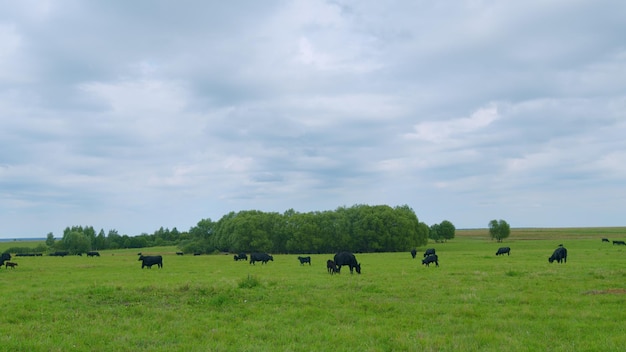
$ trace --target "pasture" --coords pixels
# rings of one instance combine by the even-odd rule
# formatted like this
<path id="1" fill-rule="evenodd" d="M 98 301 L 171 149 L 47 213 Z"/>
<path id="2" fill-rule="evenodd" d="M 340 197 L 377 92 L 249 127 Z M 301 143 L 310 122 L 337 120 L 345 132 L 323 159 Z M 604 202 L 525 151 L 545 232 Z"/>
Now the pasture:
<path id="1" fill-rule="evenodd" d="M 274 261 L 264 265 L 233 260 L 233 255 L 176 256 L 174 247 L 142 249 L 143 254 L 163 254 L 163 268 L 142 269 L 135 250 L 100 251 L 101 257 L 18 257 L 11 260 L 20 263 L 16 270 L 0 268 L 2 321 L 0 325 L 0 346 L 7 351 L 233 351 L 295 351 L 299 350 L 370 351 L 621 351 L 626 344 L 623 323 L 626 319 L 626 247 L 601 242 L 599 238 L 626 239 L 626 231 L 608 234 L 589 229 L 584 233 L 580 230 L 547 232 L 529 238 L 513 235 L 501 244 L 483 237 L 483 232 L 457 231 L 457 238 L 447 243 L 430 243 L 438 252 L 440 268 L 420 265 L 424 248 L 418 248 L 416 260 L 408 252 L 356 254 L 364 273 L 351 275 L 345 266 L 340 275 L 328 275 L 325 263 L 333 254 L 311 254 L 311 265 L 301 265 L 296 255 L 274 255 Z M 549 264 L 547 259 L 561 242 L 568 250 L 567 264 Z M 511 246 L 511 256 L 494 256 L 500 246 Z"/>

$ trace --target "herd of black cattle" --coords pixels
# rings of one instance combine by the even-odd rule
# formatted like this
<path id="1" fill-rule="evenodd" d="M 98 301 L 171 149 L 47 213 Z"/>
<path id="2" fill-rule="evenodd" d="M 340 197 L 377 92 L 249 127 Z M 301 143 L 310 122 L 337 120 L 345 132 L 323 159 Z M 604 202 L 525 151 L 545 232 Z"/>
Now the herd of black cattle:
<path id="1" fill-rule="evenodd" d="M 327 260 L 327 271 L 331 274 L 340 273 L 341 266 L 349 266 L 351 275 L 355 270 L 359 275 L 361 272 L 361 266 L 358 262 L 354 254 L 349 252 L 342 252 L 335 254 L 333 259 Z M 254 266 L 257 261 L 265 264 L 274 260 L 272 255 L 265 253 L 253 253 L 249 256 L 245 253 L 241 253 L 234 255 L 234 261 L 247 261 Z M 145 256 L 138 252 L 139 257 L 138 261 L 142 261 L 141 268 L 150 268 L 154 265 L 162 269 L 163 265 L 163 259 L 162 255 Z M 567 249 L 561 244 L 555 249 L 553 253 L 548 259 L 549 263 L 567 263 Z M 438 257 L 434 248 L 427 248 L 423 255 L 422 264 L 428 267 L 433 262 L 437 267 L 439 266 Z M 13 259 L 9 253 L 2 253 L 0 256 L 0 267 L 4 265 L 7 270 L 10 266 L 13 270 L 18 264 L 9 260 Z M 510 256 L 511 251 L 510 247 L 500 247 L 494 255 L 498 256 L 506 254 Z M 298 256 L 297 258 L 301 265 L 307 264 L 311 265 L 311 256 Z M 50 256 L 56 256 L 63 257 L 70 254 L 66 251 L 59 251 L 48 254 Z M 42 256 L 42 253 L 33 254 L 17 253 L 15 257 L 34 256 Z M 85 254 L 89 257 L 98 257 L 101 255 L 96 251 L 90 251 Z M 617 240 L 613 240 L 612 245 L 626 245 L 626 241 Z M 413 259 L 415 259 L 418 251 L 414 249 L 410 252 Z M 602 242 L 611 242 L 606 238 L 602 238 Z M 183 252 L 176 252 L 177 255 L 183 255 Z"/>

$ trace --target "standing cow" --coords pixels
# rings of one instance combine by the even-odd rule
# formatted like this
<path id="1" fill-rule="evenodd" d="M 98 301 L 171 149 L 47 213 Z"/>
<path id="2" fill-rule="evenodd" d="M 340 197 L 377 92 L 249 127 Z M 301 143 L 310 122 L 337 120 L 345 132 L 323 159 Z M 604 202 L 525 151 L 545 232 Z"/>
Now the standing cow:
<path id="1" fill-rule="evenodd" d="M 553 253 L 551 257 L 549 257 L 549 263 L 554 263 L 552 262 L 556 261 L 559 263 L 566 263 L 567 259 L 567 251 L 565 247 L 558 247 Z"/>
<path id="2" fill-rule="evenodd" d="M 252 253 L 250 256 L 250 264 L 256 265 L 255 264 L 255 262 L 259 261 L 263 263 L 261 264 L 265 264 L 269 261 L 273 261 L 273 256 L 270 255 L 266 253 Z"/>
<path id="3" fill-rule="evenodd" d="M 327 269 L 328 273 L 332 275 L 333 274 L 337 272 L 338 272 L 337 267 L 334 261 L 329 259 L 328 261 L 327 259 Z"/>
<path id="4" fill-rule="evenodd" d="M 0 254 L 0 266 L 4 265 L 4 262 L 12 259 L 10 253 L 5 253 L 7 252 Z"/>
<path id="5" fill-rule="evenodd" d="M 502 255 L 506 254 L 510 256 L 510 247 L 500 247 L 497 252 L 495 256 Z"/>
<path id="6" fill-rule="evenodd" d="M 303 264 L 308 263 L 310 266 L 311 264 L 311 257 L 309 256 L 304 257 L 298 256 L 298 260 L 299 260 L 301 265 L 305 265 Z"/>
<path id="7" fill-rule="evenodd" d="M 413 249 L 412 249 L 410 253 L 411 253 L 412 258 L 415 259 L 417 252 L 415 248 Z"/>
<path id="8" fill-rule="evenodd" d="M 150 270 L 153 265 L 157 265 L 160 268 L 164 267 L 163 266 L 162 256 L 158 255 L 159 256 L 146 256 L 140 255 L 138 261 L 142 261 L 142 265 L 141 268 L 148 267 Z"/>
<path id="9" fill-rule="evenodd" d="M 425 251 L 423 256 L 424 258 L 429 256 L 431 255 L 435 255 L 436 253 L 435 254 L 435 250 L 434 248 L 430 248 Z"/>
<path id="10" fill-rule="evenodd" d="M 361 268 L 360 263 L 357 262 L 356 258 L 353 253 L 347 252 L 339 252 L 334 257 L 334 261 L 337 268 L 336 272 L 340 274 L 341 266 L 349 266 L 352 275 L 354 269 L 359 275 L 361 272 Z"/>

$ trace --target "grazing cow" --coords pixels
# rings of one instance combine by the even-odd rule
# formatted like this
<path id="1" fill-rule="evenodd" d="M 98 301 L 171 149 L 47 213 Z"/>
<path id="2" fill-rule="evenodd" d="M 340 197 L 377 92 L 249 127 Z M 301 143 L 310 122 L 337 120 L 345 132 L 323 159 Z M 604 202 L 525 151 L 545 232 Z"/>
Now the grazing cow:
<path id="1" fill-rule="evenodd" d="M 0 254 L 0 266 L 4 265 L 4 262 L 10 260 L 11 258 L 11 257 L 10 253 L 5 253 L 7 252 Z"/>
<path id="2" fill-rule="evenodd" d="M 176 252 L 176 255 L 181 256 L 185 255 L 184 254 L 183 252 Z"/>
<path id="3" fill-rule="evenodd" d="M 602 238 L 602 242 L 608 242 L 606 243 L 610 242 L 608 238 Z"/>
<path id="4" fill-rule="evenodd" d="M 193 256 L 194 255 L 195 256 L 199 256 L 203 254 L 200 252 L 194 252 Z"/>
<path id="5" fill-rule="evenodd" d="M 248 259 L 247 255 L 244 253 L 239 253 L 238 255 L 234 255 L 234 260 L 237 261 L 242 260 L 247 261 Z"/>
<path id="6" fill-rule="evenodd" d="M 412 258 L 415 259 L 416 255 L 417 252 L 415 248 L 413 249 L 412 249 L 410 253 L 411 253 Z"/>
<path id="7" fill-rule="evenodd" d="M 510 247 L 502 247 L 500 248 L 499 248 L 495 256 L 502 255 L 506 254 L 510 256 Z"/>
<path id="8" fill-rule="evenodd" d="M 303 264 L 308 263 L 310 266 L 311 264 L 311 258 L 310 256 L 304 257 L 298 256 L 298 260 L 300 261 L 301 265 L 305 265 Z"/>
<path id="9" fill-rule="evenodd" d="M 273 256 L 270 255 L 266 253 L 252 253 L 250 257 L 250 264 L 256 265 L 255 264 L 255 262 L 262 262 L 262 264 L 266 264 L 269 261 L 273 261 Z"/>
<path id="10" fill-rule="evenodd" d="M 99 252 L 95 251 L 89 251 L 88 253 L 87 251 L 87 256 L 90 257 L 98 257 L 100 256 Z"/>
<path id="11" fill-rule="evenodd" d="M 439 266 L 438 261 L 438 256 L 435 254 L 433 254 L 426 257 L 426 258 L 422 260 L 422 264 L 427 266 L 428 268 L 431 263 L 435 263 L 437 267 Z"/>
<path id="12" fill-rule="evenodd" d="M 435 254 L 435 250 L 434 248 L 430 248 L 426 250 L 423 256 L 424 258 L 429 256 L 431 255 L 435 255 L 436 253 Z"/>
<path id="13" fill-rule="evenodd" d="M 349 266 L 351 274 L 353 274 L 353 270 L 356 269 L 357 274 L 361 274 L 361 268 L 360 263 L 357 262 L 356 258 L 353 253 L 347 252 L 339 252 L 334 257 L 334 261 L 337 268 L 336 272 L 340 274 L 341 267 L 345 265 Z"/>
<path id="14" fill-rule="evenodd" d="M 140 268 L 148 267 L 150 270 L 153 265 L 157 265 L 160 268 L 164 267 L 163 266 L 162 256 L 158 255 L 159 256 L 148 256 L 140 255 L 138 261 L 142 261 L 142 267 Z"/>
<path id="15" fill-rule="evenodd" d="M 13 262 L 8 262 L 8 260 L 5 264 L 5 268 L 12 267 L 13 270 L 17 265 L 18 267 L 18 264 Z"/>
<path id="16" fill-rule="evenodd" d="M 334 261 L 329 259 L 328 261 L 327 259 L 327 269 L 328 273 L 332 275 L 333 274 L 336 272 L 338 272 L 337 267 Z"/>
<path id="17" fill-rule="evenodd" d="M 70 253 L 67 251 L 55 251 L 57 252 L 50 253 L 49 256 L 58 256 L 63 257 L 68 255 Z"/>
<path id="18" fill-rule="evenodd" d="M 567 259 L 567 251 L 565 247 L 558 247 L 553 253 L 551 257 L 549 257 L 549 263 L 556 261 L 559 263 L 566 263 Z"/>
<path id="19" fill-rule="evenodd" d="M 619 240 L 615 240 L 611 242 L 614 244 L 612 245 L 626 245 L 626 242 L 624 241 Z"/>

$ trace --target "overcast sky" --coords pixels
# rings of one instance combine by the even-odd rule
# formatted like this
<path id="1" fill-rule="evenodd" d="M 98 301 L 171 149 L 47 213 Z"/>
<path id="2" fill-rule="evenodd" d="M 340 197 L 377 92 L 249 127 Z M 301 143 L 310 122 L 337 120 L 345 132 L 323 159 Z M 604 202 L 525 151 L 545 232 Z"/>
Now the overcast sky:
<path id="1" fill-rule="evenodd" d="M 70 1 L 0 1 L 0 238 L 60 236 L 66 226 L 81 225 L 132 236 L 166 227 L 186 231 L 202 219 L 218 220 L 230 211 L 324 211 L 357 204 L 409 205 L 428 226 L 448 219 L 458 228 L 486 228 L 491 219 L 504 219 L 513 227 L 624 226 L 626 193 L 626 1 L 480 1 L 341 1 Z"/>

